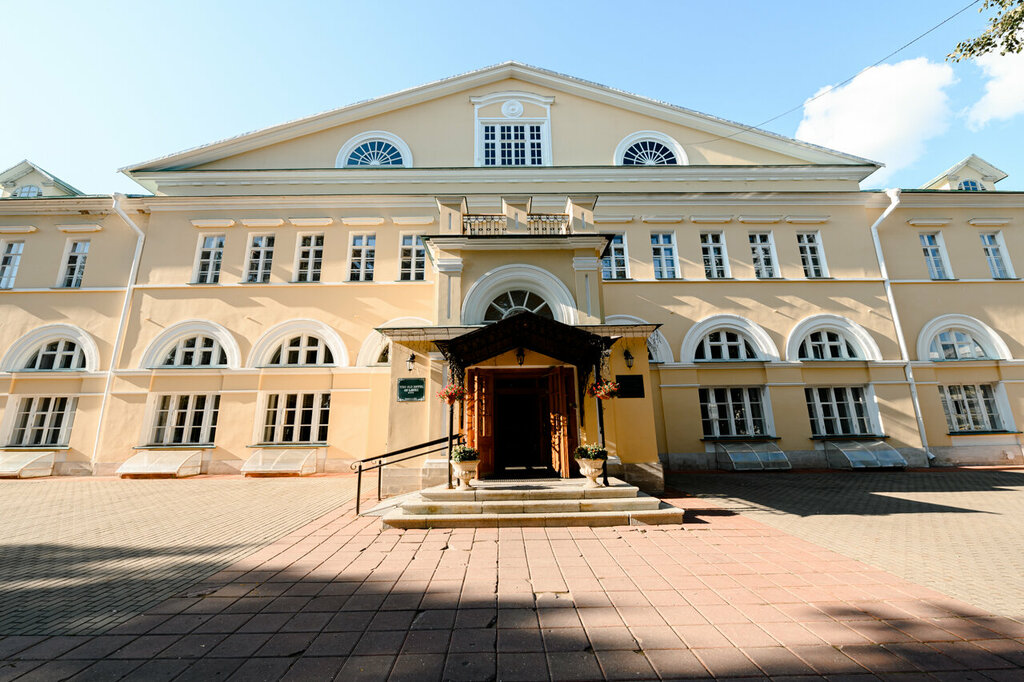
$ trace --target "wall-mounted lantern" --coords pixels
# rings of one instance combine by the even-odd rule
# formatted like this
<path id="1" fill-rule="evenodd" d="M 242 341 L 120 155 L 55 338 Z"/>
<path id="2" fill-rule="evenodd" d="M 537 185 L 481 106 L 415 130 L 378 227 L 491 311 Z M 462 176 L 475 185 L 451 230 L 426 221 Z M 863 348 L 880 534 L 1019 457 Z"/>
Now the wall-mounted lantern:
<path id="1" fill-rule="evenodd" d="M 523 365 L 525 361 L 525 349 L 521 347 L 515 351 L 515 357 L 517 362 L 519 366 Z"/>
<path id="2" fill-rule="evenodd" d="M 415 354 L 410 352 L 410 353 L 406 360 L 406 365 L 407 371 L 412 372 L 415 366 Z"/>
<path id="3" fill-rule="evenodd" d="M 634 362 L 634 357 L 628 349 L 625 349 L 623 355 L 624 360 L 626 365 L 628 369 L 632 369 Z"/>

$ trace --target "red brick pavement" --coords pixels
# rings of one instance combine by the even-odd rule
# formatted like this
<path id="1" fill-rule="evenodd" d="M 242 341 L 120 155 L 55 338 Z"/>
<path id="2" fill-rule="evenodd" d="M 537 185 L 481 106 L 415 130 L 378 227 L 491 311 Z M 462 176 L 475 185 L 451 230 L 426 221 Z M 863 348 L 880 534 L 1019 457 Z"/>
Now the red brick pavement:
<path id="1" fill-rule="evenodd" d="M 683 527 L 533 528 L 381 531 L 378 518 L 356 518 L 348 505 L 288 535 L 172 599 L 99 637 L 9 637 L 0 639 L 0 680 L 106 679 L 245 680 L 521 680 L 672 679 L 743 677 L 782 679 L 1024 679 L 1024 624 L 986 612 L 741 516 L 728 514 L 708 501 L 677 497 L 666 501 L 688 509 Z"/>

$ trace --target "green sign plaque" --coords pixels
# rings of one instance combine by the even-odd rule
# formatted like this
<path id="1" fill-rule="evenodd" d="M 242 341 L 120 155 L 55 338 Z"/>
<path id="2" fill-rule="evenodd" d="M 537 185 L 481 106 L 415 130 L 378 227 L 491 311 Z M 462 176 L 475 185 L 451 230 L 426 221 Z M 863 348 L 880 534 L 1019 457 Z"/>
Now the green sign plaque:
<path id="1" fill-rule="evenodd" d="M 425 401 L 425 378 L 399 378 L 397 386 L 397 399 L 399 402 L 412 401 Z"/>

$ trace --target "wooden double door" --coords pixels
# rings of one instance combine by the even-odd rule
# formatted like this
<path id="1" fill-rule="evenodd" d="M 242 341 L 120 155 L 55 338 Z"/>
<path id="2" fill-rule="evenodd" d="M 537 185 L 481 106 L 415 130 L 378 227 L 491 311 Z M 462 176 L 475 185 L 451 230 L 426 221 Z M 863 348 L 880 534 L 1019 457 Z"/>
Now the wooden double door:
<path id="1" fill-rule="evenodd" d="M 571 477 L 575 472 L 575 463 L 572 456 L 578 442 L 578 408 L 574 390 L 574 368 L 561 366 L 542 370 L 471 368 L 466 371 L 467 405 L 466 434 L 468 444 L 480 452 L 479 475 L 496 478 Z"/>

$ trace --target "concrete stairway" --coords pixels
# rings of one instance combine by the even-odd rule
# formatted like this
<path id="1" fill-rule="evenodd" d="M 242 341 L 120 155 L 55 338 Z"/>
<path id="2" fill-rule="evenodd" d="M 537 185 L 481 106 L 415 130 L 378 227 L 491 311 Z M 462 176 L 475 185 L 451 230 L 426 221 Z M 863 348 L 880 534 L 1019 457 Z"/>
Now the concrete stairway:
<path id="1" fill-rule="evenodd" d="M 538 526 L 600 526 L 654 524 L 678 524 L 682 522 L 683 510 L 671 506 L 618 479 L 610 478 L 608 487 L 583 488 L 581 479 L 551 479 L 524 481 L 477 481 L 469 491 L 449 490 L 444 486 L 431 487 L 411 496 L 382 517 L 383 525 L 399 528 L 513 527 Z"/>

